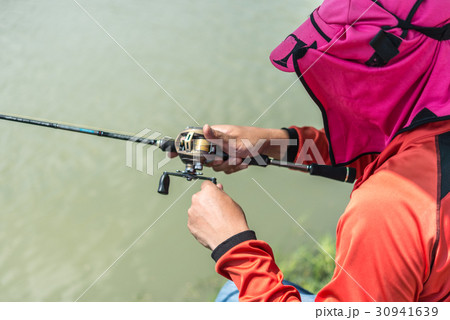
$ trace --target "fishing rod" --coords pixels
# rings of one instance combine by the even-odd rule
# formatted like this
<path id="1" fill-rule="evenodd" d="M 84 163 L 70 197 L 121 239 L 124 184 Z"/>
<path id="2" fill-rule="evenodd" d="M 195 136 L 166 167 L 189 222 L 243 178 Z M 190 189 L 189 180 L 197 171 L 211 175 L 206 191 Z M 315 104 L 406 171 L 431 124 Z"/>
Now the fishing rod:
<path id="1" fill-rule="evenodd" d="M 116 132 L 111 132 L 99 130 L 80 127 L 72 124 L 66 124 L 47 121 L 38 119 L 28 118 L 11 115 L 4 114 L 0 114 L 0 119 L 5 120 L 39 126 L 69 131 L 114 139 L 131 141 L 145 144 L 154 145 L 158 147 L 164 151 L 175 151 L 173 143 L 173 139 L 166 138 L 158 140 L 144 138 Z"/>
<path id="2" fill-rule="evenodd" d="M 201 128 L 197 127 L 188 127 L 177 135 L 176 139 L 166 137 L 161 139 L 149 139 L 121 133 L 87 128 L 71 124 L 66 124 L 49 121 L 4 114 L 0 114 L 0 119 L 10 121 L 39 126 L 98 136 L 107 138 L 130 141 L 144 144 L 153 145 L 166 152 L 176 152 L 181 160 L 185 165 L 185 169 L 182 171 L 170 172 L 164 171 L 159 182 L 158 193 L 167 195 L 169 191 L 170 180 L 170 176 L 181 177 L 189 181 L 197 179 L 211 181 L 216 184 L 217 182 L 216 178 L 203 176 L 202 170 L 204 165 L 218 158 L 226 160 L 230 157 L 215 145 L 206 139 Z M 310 173 L 308 174 L 323 177 L 344 182 L 353 183 L 356 177 L 356 169 L 347 167 L 335 167 L 326 165 L 312 164 L 307 165 L 283 161 L 271 158 L 265 155 L 260 155 L 253 157 L 248 157 L 243 160 L 244 164 L 265 167 L 272 165 Z"/>

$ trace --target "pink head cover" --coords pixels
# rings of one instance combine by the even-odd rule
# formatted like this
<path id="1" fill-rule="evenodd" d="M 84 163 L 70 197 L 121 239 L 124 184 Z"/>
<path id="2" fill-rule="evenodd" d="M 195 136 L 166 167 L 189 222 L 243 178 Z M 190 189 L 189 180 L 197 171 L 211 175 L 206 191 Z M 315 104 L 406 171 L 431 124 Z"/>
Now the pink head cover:
<path id="1" fill-rule="evenodd" d="M 330 146 L 330 153 L 333 164 L 337 165 L 350 163 L 363 154 L 381 152 L 394 137 L 398 133 L 424 123 L 450 118 L 450 71 L 450 40 L 436 40 L 416 30 L 405 30 L 396 26 L 400 23 L 395 16 L 405 21 L 417 2 L 421 2 L 412 16 L 411 25 L 423 27 L 442 27 L 450 22 L 450 0 L 379 0 L 377 4 L 375 0 L 326 0 L 311 15 L 309 19 L 290 35 L 272 52 L 270 59 L 274 66 L 285 72 L 296 72 L 311 95 L 321 109 Z M 375 49 L 370 43 L 383 28 L 389 35 L 390 42 L 399 44 L 397 54 L 389 59 L 384 65 L 373 65 Z"/>

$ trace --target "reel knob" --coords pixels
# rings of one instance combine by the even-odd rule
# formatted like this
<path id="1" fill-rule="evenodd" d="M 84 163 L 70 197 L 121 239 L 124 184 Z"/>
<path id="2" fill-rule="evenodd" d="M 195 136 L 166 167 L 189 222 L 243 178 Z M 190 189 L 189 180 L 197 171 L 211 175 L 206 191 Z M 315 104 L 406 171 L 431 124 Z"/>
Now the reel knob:
<path id="1" fill-rule="evenodd" d="M 165 195 L 168 195 L 169 191 L 170 181 L 170 177 L 168 173 L 166 172 L 164 172 L 161 177 L 159 182 L 158 193 Z"/>

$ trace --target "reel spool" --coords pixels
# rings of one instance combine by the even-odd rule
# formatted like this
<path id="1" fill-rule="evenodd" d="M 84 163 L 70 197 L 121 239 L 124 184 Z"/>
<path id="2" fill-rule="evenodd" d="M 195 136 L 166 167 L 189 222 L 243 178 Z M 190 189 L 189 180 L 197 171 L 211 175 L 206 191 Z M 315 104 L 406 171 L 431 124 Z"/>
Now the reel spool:
<path id="1" fill-rule="evenodd" d="M 216 178 L 210 177 L 204 177 L 200 171 L 203 170 L 203 165 L 208 162 L 213 160 L 216 156 L 217 152 L 217 147 L 207 140 L 204 136 L 202 128 L 198 127 L 188 127 L 178 135 L 174 142 L 174 146 L 177 153 L 182 162 L 186 165 L 184 171 L 177 170 L 177 172 L 164 172 L 160 179 L 158 193 L 167 195 L 169 191 L 170 181 L 170 175 L 185 178 L 189 181 L 196 179 L 207 180 L 217 183 Z"/>
<path id="2" fill-rule="evenodd" d="M 194 171 L 203 169 L 203 165 L 207 162 L 213 160 L 216 154 L 216 146 L 205 139 L 202 128 L 196 127 L 188 127 L 178 135 L 175 141 L 175 148 L 182 162 L 186 164 L 186 170 L 189 171 L 194 170 Z"/>

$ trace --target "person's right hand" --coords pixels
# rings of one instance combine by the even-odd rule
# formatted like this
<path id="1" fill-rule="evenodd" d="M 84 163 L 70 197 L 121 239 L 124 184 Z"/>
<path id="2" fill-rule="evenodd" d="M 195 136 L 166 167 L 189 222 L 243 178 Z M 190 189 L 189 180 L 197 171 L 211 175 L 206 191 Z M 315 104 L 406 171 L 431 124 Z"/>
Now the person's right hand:
<path id="1" fill-rule="evenodd" d="M 229 159 L 225 161 L 221 159 L 217 159 L 206 165 L 212 167 L 214 171 L 222 171 L 228 174 L 239 171 L 249 166 L 242 161 L 248 157 L 254 157 L 259 154 L 263 154 L 277 158 L 279 158 L 279 147 L 274 147 L 270 145 L 270 139 L 288 139 L 288 135 L 286 131 L 279 129 L 271 129 L 230 125 L 204 125 L 203 132 L 207 140 L 219 146 L 223 151 L 229 155 Z"/>

